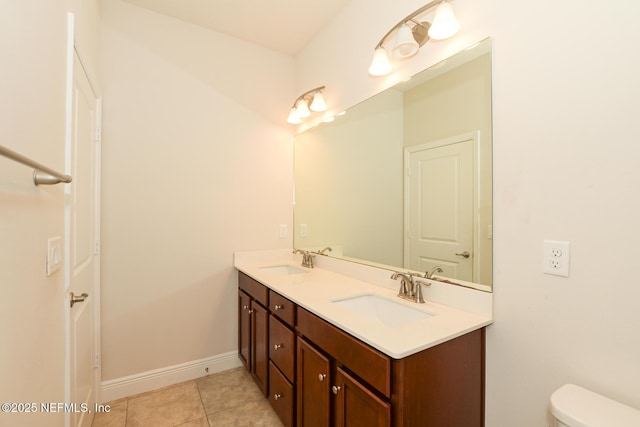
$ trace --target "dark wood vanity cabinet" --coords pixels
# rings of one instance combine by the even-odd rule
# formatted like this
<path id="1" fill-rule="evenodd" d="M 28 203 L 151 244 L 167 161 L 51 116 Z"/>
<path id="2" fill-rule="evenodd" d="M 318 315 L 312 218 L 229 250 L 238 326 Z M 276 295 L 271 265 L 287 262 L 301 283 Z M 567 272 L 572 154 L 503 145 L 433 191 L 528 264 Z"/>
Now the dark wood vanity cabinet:
<path id="1" fill-rule="evenodd" d="M 256 380 L 285 426 L 314 427 L 344 426 L 401 427 L 484 427 L 484 327 L 401 359 L 393 359 L 350 335 L 240 272 L 239 287 L 239 355 Z"/>
<path id="2" fill-rule="evenodd" d="M 315 348 L 304 339 L 298 337 L 297 425 L 306 427 L 355 426 L 387 427 L 391 425 L 391 415 L 390 404 L 377 396 L 364 385 L 340 367 L 331 359 Z"/>
<path id="3" fill-rule="evenodd" d="M 269 350 L 270 366 L 270 374 L 269 399 L 272 406 L 285 426 L 294 426 L 295 398 L 295 342 L 295 335 L 290 325 L 272 313 L 269 317 L 269 332 L 270 346 Z M 293 304 L 289 301 L 287 306 L 289 311 L 293 311 Z M 271 291 L 274 295 L 274 299 L 283 298 Z M 274 309 L 273 302 L 270 308 Z"/>
<path id="4" fill-rule="evenodd" d="M 245 275 L 240 275 L 238 296 L 239 312 L 238 335 L 238 350 L 240 359 L 262 392 L 266 397 L 268 390 L 268 346 L 269 342 L 268 331 L 268 313 L 266 307 L 268 303 L 268 288 Z"/>
<path id="5" fill-rule="evenodd" d="M 298 318 L 297 329 L 300 336 L 298 340 L 298 426 L 357 426 L 386 427 L 391 426 L 390 381 L 391 364 L 388 357 L 302 308 L 298 307 Z"/>
<path id="6" fill-rule="evenodd" d="M 295 426 L 295 334 L 293 329 L 295 324 L 295 305 L 289 300 L 278 294 L 240 271 L 239 276 L 239 294 L 238 349 L 239 357 L 264 395 L 268 397 L 269 401 L 285 426 Z"/>
<path id="7" fill-rule="evenodd" d="M 298 381 L 298 426 L 307 426 L 442 427 L 480 427 L 484 425 L 484 329 L 474 331 L 401 359 L 392 359 L 304 309 L 297 307 L 298 354 L 297 369 Z M 319 381 L 326 374 L 326 380 Z M 309 392 L 313 397 L 305 396 Z"/>

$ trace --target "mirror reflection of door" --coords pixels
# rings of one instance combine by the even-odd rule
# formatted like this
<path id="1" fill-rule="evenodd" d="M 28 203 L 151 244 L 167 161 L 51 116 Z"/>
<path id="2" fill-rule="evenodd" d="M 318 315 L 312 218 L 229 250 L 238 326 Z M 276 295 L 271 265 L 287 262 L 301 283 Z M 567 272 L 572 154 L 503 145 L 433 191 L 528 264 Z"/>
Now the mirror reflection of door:
<path id="1" fill-rule="evenodd" d="M 467 281 L 474 281 L 474 221 L 476 177 L 475 156 L 477 139 L 474 133 L 463 135 L 406 148 L 405 153 L 405 164 L 407 168 L 405 195 L 405 268 L 424 272 L 436 266 L 443 268 L 442 276 Z"/>

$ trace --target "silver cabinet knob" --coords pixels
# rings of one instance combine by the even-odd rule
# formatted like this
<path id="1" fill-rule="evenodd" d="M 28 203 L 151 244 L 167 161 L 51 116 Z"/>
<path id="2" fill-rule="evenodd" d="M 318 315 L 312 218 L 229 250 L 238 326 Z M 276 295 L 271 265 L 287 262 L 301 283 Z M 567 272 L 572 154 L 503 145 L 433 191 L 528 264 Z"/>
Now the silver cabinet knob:
<path id="1" fill-rule="evenodd" d="M 276 311 L 285 309 L 284 308 L 284 306 L 276 304 L 274 307 L 275 312 Z"/>
<path id="2" fill-rule="evenodd" d="M 469 258 L 471 254 L 467 251 L 463 251 L 465 252 L 459 253 L 454 254 L 457 256 L 461 256 L 465 258 Z"/>
<path id="3" fill-rule="evenodd" d="M 275 400 L 278 400 L 283 397 L 283 395 L 278 393 L 275 393 L 273 397 L 274 397 Z"/>
<path id="4" fill-rule="evenodd" d="M 341 387 L 339 386 L 332 386 L 332 391 L 334 395 L 337 395 L 338 393 L 341 389 Z"/>
<path id="5" fill-rule="evenodd" d="M 248 310 L 249 308 L 249 306 L 248 305 L 244 305 L 243 308 L 244 310 Z"/>
<path id="6" fill-rule="evenodd" d="M 321 382 L 325 380 L 327 375 L 322 373 L 318 375 L 319 382 L 320 380 Z"/>
<path id="7" fill-rule="evenodd" d="M 283 348 L 283 344 L 276 344 L 273 346 L 274 350 L 277 350 Z"/>

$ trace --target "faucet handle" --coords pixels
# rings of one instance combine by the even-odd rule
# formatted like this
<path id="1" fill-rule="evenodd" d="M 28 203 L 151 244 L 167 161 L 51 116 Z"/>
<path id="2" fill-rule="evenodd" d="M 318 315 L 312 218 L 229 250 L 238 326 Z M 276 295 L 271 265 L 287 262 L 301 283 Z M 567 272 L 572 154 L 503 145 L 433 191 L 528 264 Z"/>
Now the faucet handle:
<path id="1" fill-rule="evenodd" d="M 415 287 L 415 302 L 420 303 L 425 303 L 422 292 L 422 285 L 427 286 L 431 286 L 431 283 L 425 281 L 418 278 L 417 277 L 414 281 Z"/>

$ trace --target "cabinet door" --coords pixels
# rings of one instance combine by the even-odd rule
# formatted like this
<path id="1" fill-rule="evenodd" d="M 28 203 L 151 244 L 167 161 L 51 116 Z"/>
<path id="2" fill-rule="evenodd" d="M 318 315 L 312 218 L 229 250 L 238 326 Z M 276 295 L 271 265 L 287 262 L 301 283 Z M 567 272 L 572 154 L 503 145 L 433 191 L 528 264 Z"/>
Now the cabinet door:
<path id="1" fill-rule="evenodd" d="M 297 418 L 299 427 L 328 427 L 330 423 L 330 361 L 323 355 L 312 347 L 303 338 L 298 338 L 297 347 Z"/>
<path id="2" fill-rule="evenodd" d="M 391 425 L 391 409 L 390 404 L 384 401 L 379 398 L 338 366 L 332 391 L 335 396 L 335 426 L 340 427 L 354 427 L 358 426 L 377 427 L 387 427 Z"/>
<path id="3" fill-rule="evenodd" d="M 251 371 L 251 300 L 249 296 L 243 292 L 239 290 L 238 295 L 238 307 L 239 311 L 238 330 L 238 351 L 239 357 L 248 371 Z"/>
<path id="4" fill-rule="evenodd" d="M 251 303 L 251 320 L 252 340 L 251 363 L 251 372 L 257 384 L 265 396 L 267 396 L 268 388 L 268 345 L 269 341 L 268 336 L 268 311 L 254 300 Z"/>

